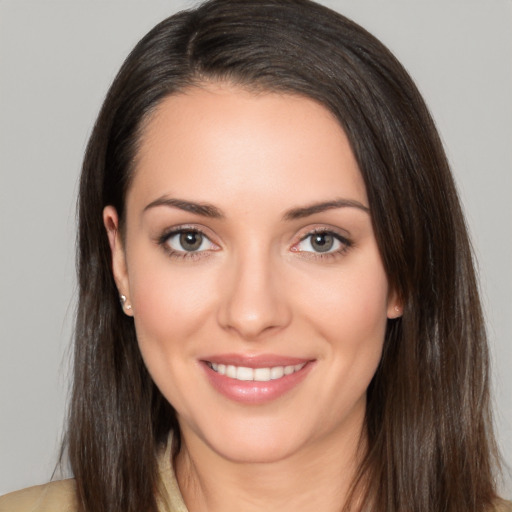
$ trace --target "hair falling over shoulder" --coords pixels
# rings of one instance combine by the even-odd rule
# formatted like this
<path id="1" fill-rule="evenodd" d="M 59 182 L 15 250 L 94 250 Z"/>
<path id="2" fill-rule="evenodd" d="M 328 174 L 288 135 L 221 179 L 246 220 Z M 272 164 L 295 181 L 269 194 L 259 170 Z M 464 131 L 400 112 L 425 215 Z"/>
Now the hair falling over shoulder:
<path id="1" fill-rule="evenodd" d="M 125 195 L 131 183 L 142 124 L 164 97 L 206 80 L 225 80 L 258 91 L 278 91 L 308 96 L 331 110 L 346 131 L 366 185 L 375 234 L 390 284 L 399 292 L 404 308 L 403 318 L 389 321 L 381 363 L 367 393 L 366 427 L 369 445 L 352 488 L 352 501 L 344 509 L 386 512 L 482 512 L 490 510 L 496 498 L 495 478 L 498 462 L 490 409 L 487 343 L 470 245 L 456 190 L 437 131 L 421 96 L 403 67 L 379 41 L 349 19 L 308 0 L 213 0 L 164 20 L 143 38 L 126 59 L 108 93 L 92 133 L 84 159 L 79 196 L 78 265 L 79 301 L 75 332 L 74 379 L 68 431 L 68 452 L 76 480 L 80 512 L 157 512 L 158 477 L 156 454 L 172 430 L 179 451 L 179 432 L 173 410 L 151 380 L 140 355 L 132 318 L 123 315 L 112 273 L 109 244 L 102 220 L 103 207 L 113 205 L 119 213 L 122 231 Z"/>

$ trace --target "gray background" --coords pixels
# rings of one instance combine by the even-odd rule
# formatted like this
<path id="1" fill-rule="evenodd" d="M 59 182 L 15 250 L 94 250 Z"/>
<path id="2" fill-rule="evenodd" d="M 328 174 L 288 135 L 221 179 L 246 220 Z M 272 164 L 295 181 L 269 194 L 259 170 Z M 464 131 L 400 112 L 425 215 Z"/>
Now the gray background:
<path id="1" fill-rule="evenodd" d="M 78 175 L 84 148 L 104 94 L 125 56 L 142 35 L 157 22 L 182 7 L 194 4 L 189 1 L 115 0 L 5 0 L 0 2 L 0 431 L 0 493 L 49 480 L 54 469 L 64 421 L 65 402 L 69 386 L 69 348 L 75 299 L 74 260 L 74 209 Z M 430 106 L 444 140 L 465 207 L 478 259 L 494 364 L 495 409 L 500 443 L 509 466 L 512 462 L 512 210 L 512 2 L 508 0 L 333 0 L 323 2 L 361 23 L 389 46 L 409 70 Z M 512 498 L 512 482 L 509 476 L 502 493 Z"/>

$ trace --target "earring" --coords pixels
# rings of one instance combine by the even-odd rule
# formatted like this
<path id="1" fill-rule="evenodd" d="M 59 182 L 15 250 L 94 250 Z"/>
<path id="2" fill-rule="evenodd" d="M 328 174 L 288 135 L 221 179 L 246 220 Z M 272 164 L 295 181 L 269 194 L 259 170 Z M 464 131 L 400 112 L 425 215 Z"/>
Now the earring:
<path id="1" fill-rule="evenodd" d="M 125 295 L 120 295 L 120 300 L 123 308 L 124 308 L 127 310 L 131 310 L 132 308 L 133 307 L 129 304 L 126 304 L 126 301 L 127 299 Z"/>
<path id="2" fill-rule="evenodd" d="M 399 306 L 395 306 L 394 308 L 397 313 L 400 313 L 400 308 Z"/>

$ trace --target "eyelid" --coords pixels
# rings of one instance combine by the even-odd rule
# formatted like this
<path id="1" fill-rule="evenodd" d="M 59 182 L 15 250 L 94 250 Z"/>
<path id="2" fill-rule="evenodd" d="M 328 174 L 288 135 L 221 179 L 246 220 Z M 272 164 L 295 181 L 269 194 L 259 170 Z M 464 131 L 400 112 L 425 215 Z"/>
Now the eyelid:
<path id="1" fill-rule="evenodd" d="M 204 234 L 197 231 L 183 230 L 172 234 L 167 238 L 165 243 L 174 251 L 178 252 L 189 253 L 199 253 L 207 251 L 212 250 L 215 246 L 208 237 Z M 177 241 L 179 246 L 183 244 L 182 237 L 191 234 L 198 238 L 199 246 L 196 248 L 189 250 L 185 248 L 175 247 Z"/>
<path id="2" fill-rule="evenodd" d="M 304 230 L 297 236 L 297 240 L 291 245 L 291 251 L 299 253 L 307 257 L 318 258 L 335 257 L 344 253 L 354 246 L 354 242 L 345 234 L 341 234 L 339 228 L 328 226 L 318 226 L 314 227 L 309 227 Z M 330 251 L 323 252 L 299 250 L 297 246 L 310 237 L 316 234 L 324 234 L 331 235 L 341 244 L 340 248 Z"/>
<path id="3" fill-rule="evenodd" d="M 331 234 L 339 240 L 348 243 L 352 243 L 351 236 L 346 230 L 334 226 L 323 224 L 320 225 L 316 224 L 314 225 L 310 225 L 303 228 L 299 232 L 295 237 L 295 242 L 294 240 L 293 245 L 305 239 L 309 236 L 320 233 L 321 234 Z"/>
<path id="4" fill-rule="evenodd" d="M 174 226 L 165 230 L 162 234 L 157 237 L 156 243 L 163 248 L 168 255 L 172 257 L 183 258 L 195 258 L 207 256 L 210 252 L 220 250 L 220 245 L 212 240 L 213 236 L 209 234 L 209 230 L 201 226 L 186 224 L 182 225 Z M 188 232 L 197 233 L 202 235 L 214 247 L 207 249 L 192 251 L 180 250 L 172 248 L 168 242 L 171 237 Z"/>
<path id="5" fill-rule="evenodd" d="M 196 232 L 201 234 L 207 238 L 214 243 L 211 238 L 215 238 L 215 235 L 211 234 L 211 230 L 201 225 L 193 224 L 180 224 L 174 226 L 163 229 L 156 239 L 160 243 L 162 243 L 170 237 L 178 233 L 187 232 Z"/>

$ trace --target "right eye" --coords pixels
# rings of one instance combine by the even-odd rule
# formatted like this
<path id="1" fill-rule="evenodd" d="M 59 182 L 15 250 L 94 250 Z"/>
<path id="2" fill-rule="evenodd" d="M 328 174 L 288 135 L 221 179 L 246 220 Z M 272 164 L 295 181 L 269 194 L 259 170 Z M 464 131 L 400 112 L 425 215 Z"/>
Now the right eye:
<path id="1" fill-rule="evenodd" d="M 211 242 L 207 236 L 200 231 L 188 229 L 181 229 L 168 234 L 162 242 L 169 248 L 172 253 L 196 253 L 215 249 L 217 246 Z"/>
<path id="2" fill-rule="evenodd" d="M 326 231 L 324 232 L 317 232 L 307 235 L 297 246 L 297 250 L 306 252 L 325 253 L 329 253 L 338 251 L 342 247 L 342 243 L 340 242 L 339 237 L 332 233 Z"/>

